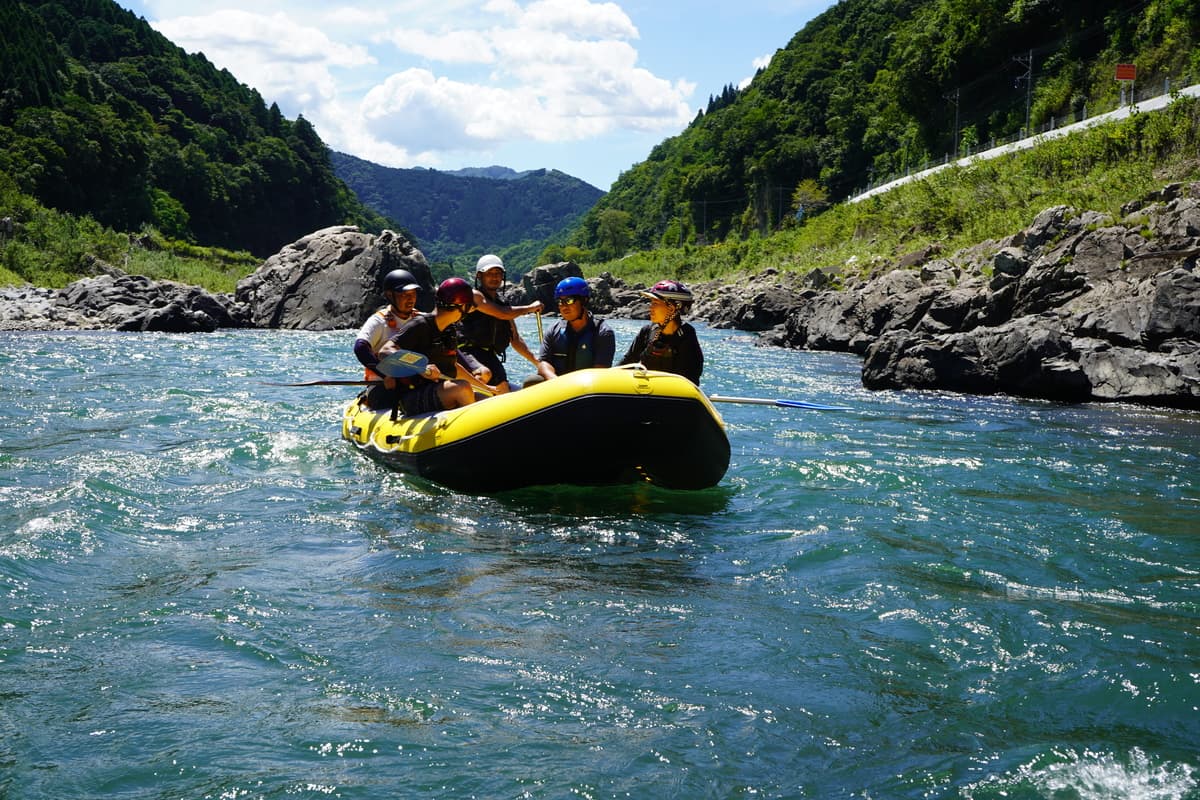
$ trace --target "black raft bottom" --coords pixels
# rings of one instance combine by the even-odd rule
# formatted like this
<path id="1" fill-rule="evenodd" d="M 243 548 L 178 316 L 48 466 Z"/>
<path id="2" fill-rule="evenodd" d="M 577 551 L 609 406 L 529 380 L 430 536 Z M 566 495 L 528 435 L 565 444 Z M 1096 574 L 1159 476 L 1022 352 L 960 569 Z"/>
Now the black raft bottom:
<path id="1" fill-rule="evenodd" d="M 399 468 L 459 491 L 494 492 L 531 486 L 560 484 L 607 485 L 647 482 L 670 489 L 702 489 L 717 485 L 729 467 L 730 449 L 726 433 L 703 404 L 695 399 L 665 397 L 592 394 L 564 401 L 463 440 L 422 453 L 385 458 Z"/>

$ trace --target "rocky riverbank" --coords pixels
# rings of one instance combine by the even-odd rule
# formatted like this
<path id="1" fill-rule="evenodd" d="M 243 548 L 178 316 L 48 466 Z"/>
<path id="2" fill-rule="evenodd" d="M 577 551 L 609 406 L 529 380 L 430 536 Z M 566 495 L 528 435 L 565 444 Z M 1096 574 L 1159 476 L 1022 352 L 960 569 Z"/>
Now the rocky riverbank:
<path id="1" fill-rule="evenodd" d="M 934 248 L 874 267 L 864 279 L 835 268 L 802 276 L 759 275 L 705 302 L 697 311 L 713 325 L 764 331 L 764 341 L 786 347 L 851 352 L 864 356 L 863 385 L 873 389 L 937 389 L 984 394 L 999 393 L 1066 401 L 1122 401 L 1200 409 L 1200 277 L 1195 269 L 1200 250 L 1200 184 L 1172 185 L 1151 197 L 1126 205 L 1118 219 L 1065 207 L 1047 208 L 1026 228 L 1001 241 L 983 243 L 945 257 Z"/>
<path id="2" fill-rule="evenodd" d="M 1200 410 L 1200 279 L 1195 268 L 1200 252 L 1200 184 L 1178 184 L 1125 207 L 1119 218 L 1066 207 L 1046 208 L 1025 230 L 948 255 L 933 247 L 887 263 L 834 265 L 802 276 L 769 271 L 734 282 L 698 284 L 693 315 L 716 327 L 760 332 L 764 345 L 849 352 L 863 356 L 863 385 L 873 389 L 939 389 L 975 393 L 1002 393 L 1072 402 L 1117 400 Z M 280 250 L 227 296 L 107 270 L 58 290 L 23 287 L 0 290 L 0 330 L 101 329 L 188 332 L 243 327 L 325 330 L 356 327 L 382 300 L 377 291 L 378 277 L 400 266 L 413 272 L 425 288 L 419 307 L 430 308 L 432 277 L 423 254 L 401 235 L 389 231 L 377 236 L 342 226 L 315 232 Z M 645 317 L 645 305 L 634 287 L 606 274 L 589 279 L 597 312 L 609 316 Z M 536 268 L 506 294 L 513 303 L 541 299 L 551 309 L 553 287 L 561 277 L 581 274 L 576 264 L 564 263 Z"/>

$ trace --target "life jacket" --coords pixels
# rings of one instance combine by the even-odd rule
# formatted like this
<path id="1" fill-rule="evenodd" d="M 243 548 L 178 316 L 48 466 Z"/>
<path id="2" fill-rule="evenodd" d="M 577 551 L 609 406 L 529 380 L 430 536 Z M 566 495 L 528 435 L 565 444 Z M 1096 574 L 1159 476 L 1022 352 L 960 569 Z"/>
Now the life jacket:
<path id="1" fill-rule="evenodd" d="M 464 337 L 464 347 L 469 350 L 476 350 L 495 353 L 502 362 L 505 358 L 506 352 L 511 343 L 512 335 L 512 326 L 509 321 L 498 319 L 475 309 L 460 321 Z"/>
<path id="2" fill-rule="evenodd" d="M 678 346 L 682 339 L 681 333 L 665 334 L 656 325 L 648 337 L 648 341 L 641 355 L 641 363 L 650 370 L 673 371 L 679 350 Z"/>
<path id="3" fill-rule="evenodd" d="M 457 373 L 458 349 L 461 336 L 461 330 L 457 322 L 448 326 L 442 330 L 437 329 L 435 313 L 419 313 L 405 323 L 397 335 L 407 334 L 415 338 L 410 348 L 403 348 L 403 342 L 397 341 L 403 349 L 410 349 L 425 354 L 430 362 L 436 365 L 444 378 L 453 380 Z M 419 375 L 396 379 L 398 384 L 405 388 L 413 388 L 423 380 Z"/>
<path id="4" fill-rule="evenodd" d="M 412 319 L 419 313 L 415 309 L 407 319 L 398 318 L 392 305 L 388 304 L 378 308 L 372 315 L 378 325 L 386 326 L 387 333 L 383 335 L 383 341 L 387 340 L 402 325 Z M 369 367 L 364 367 L 364 380 L 380 380 L 383 376 Z M 383 342 L 372 342 L 373 348 L 377 350 Z"/>
<path id="5" fill-rule="evenodd" d="M 564 321 L 558 323 L 554 332 L 552 358 L 552 364 L 557 374 L 565 374 L 577 370 L 591 367 L 594 362 L 594 344 L 599 326 L 594 317 L 589 313 L 587 317 L 587 324 L 582 331 L 576 332 L 572 326 Z"/>

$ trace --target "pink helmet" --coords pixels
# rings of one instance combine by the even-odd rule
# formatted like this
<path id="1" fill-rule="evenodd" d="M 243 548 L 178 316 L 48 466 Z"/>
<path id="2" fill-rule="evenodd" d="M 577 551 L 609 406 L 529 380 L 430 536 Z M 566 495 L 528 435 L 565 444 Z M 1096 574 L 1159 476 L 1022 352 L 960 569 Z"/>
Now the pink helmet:
<path id="1" fill-rule="evenodd" d="M 650 299 L 657 299 L 672 303 L 681 309 L 686 311 L 691 306 L 693 299 L 692 293 L 683 283 L 673 280 L 662 280 L 646 291 L 641 292 L 641 296 Z"/>

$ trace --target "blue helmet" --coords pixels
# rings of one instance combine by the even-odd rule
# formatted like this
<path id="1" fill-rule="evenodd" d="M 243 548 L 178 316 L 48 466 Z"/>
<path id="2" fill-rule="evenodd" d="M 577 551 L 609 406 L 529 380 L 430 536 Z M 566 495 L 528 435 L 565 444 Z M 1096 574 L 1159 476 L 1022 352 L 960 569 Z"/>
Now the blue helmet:
<path id="1" fill-rule="evenodd" d="M 569 277 L 560 281 L 555 288 L 554 297 L 558 299 L 565 297 L 577 297 L 588 298 L 590 295 L 590 289 L 586 281 L 580 277 Z"/>

